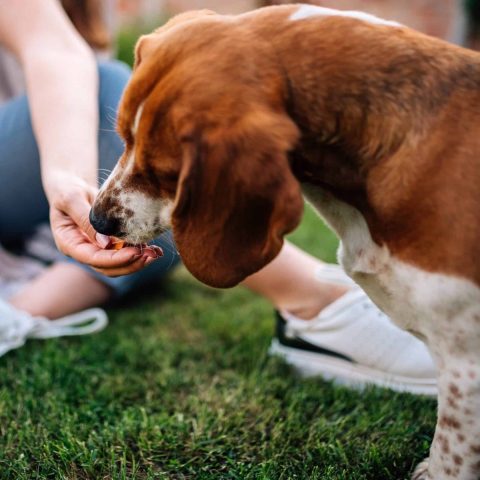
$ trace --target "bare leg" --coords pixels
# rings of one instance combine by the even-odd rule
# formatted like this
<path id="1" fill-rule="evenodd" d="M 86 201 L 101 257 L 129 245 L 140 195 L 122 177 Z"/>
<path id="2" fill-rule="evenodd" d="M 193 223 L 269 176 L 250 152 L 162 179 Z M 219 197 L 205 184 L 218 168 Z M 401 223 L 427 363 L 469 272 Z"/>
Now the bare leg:
<path id="1" fill-rule="evenodd" d="M 270 300 L 277 308 L 285 310 L 300 318 L 310 319 L 317 315 L 323 308 L 337 299 L 347 291 L 346 287 L 320 282 L 314 277 L 316 269 L 323 263 L 286 241 L 283 248 L 277 257 L 268 265 L 258 272 L 247 278 L 242 284 L 246 287 Z"/>
<path id="2" fill-rule="evenodd" d="M 14 307 L 36 316 L 42 316 L 53 319 L 104 303 L 112 295 L 109 288 L 80 267 L 67 263 L 57 263 L 50 267 L 41 275 L 29 283 L 9 301 Z"/>

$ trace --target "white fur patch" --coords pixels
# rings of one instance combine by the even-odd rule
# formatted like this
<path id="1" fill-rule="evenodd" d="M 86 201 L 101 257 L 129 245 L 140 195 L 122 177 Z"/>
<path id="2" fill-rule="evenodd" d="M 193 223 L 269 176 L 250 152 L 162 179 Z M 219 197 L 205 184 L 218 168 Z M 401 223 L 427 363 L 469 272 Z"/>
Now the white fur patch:
<path id="1" fill-rule="evenodd" d="M 97 197 L 100 202 L 105 195 L 110 195 L 112 190 L 117 189 L 121 192 L 115 197 L 115 210 L 111 213 L 121 221 L 124 239 L 130 243 L 136 244 L 151 241 L 171 226 L 171 216 L 173 209 L 173 201 L 154 198 L 138 190 L 125 189 L 124 185 L 132 173 L 135 163 L 135 147 L 122 163 L 118 163 L 102 186 Z M 108 215 L 111 212 L 104 212 Z"/>
<path id="2" fill-rule="evenodd" d="M 305 183 L 302 188 L 307 198 L 342 240 L 338 253 L 339 260 L 345 270 L 367 293 L 374 302 L 398 325 L 425 340 L 437 366 L 439 398 L 437 426 L 428 461 L 421 464 L 413 478 L 420 480 L 447 478 L 468 479 L 480 478 L 480 391 L 480 288 L 468 279 L 445 274 L 428 272 L 399 260 L 393 256 L 386 246 L 381 247 L 373 241 L 367 224 L 361 213 L 351 206 L 338 200 L 322 189 Z"/>
<path id="3" fill-rule="evenodd" d="M 127 158 L 125 164 L 121 169 L 119 167 L 119 171 L 117 174 L 117 178 L 120 180 L 130 175 L 133 170 L 135 163 L 135 148 L 132 148 L 130 154 Z"/>
<path id="4" fill-rule="evenodd" d="M 173 200 L 169 201 L 164 200 L 162 207 L 159 212 L 159 222 L 163 227 L 163 225 L 168 227 L 169 229 L 171 226 L 171 218 L 175 204 Z"/>
<path id="5" fill-rule="evenodd" d="M 138 124 L 139 126 L 141 116 L 143 112 L 143 108 L 144 104 L 143 102 L 138 108 L 134 118 L 134 121 L 131 130 L 133 136 L 135 137 L 136 133 L 138 129 Z"/>
<path id="6" fill-rule="evenodd" d="M 126 236 L 125 239 L 132 243 L 140 243 L 150 241 L 166 230 L 171 226 L 171 215 L 173 208 L 173 201 L 153 198 L 139 191 L 122 191 L 118 197 L 118 201 L 123 209 L 133 212 L 133 216 L 125 216 L 122 220 Z"/>
<path id="7" fill-rule="evenodd" d="M 290 16 L 290 20 L 294 21 L 306 19 L 313 17 L 322 17 L 335 16 L 348 17 L 368 22 L 372 24 L 398 27 L 402 25 L 394 21 L 388 21 L 367 13 L 358 11 L 345 11 L 305 4 L 300 6 L 297 11 Z"/>
<path id="8" fill-rule="evenodd" d="M 473 317 L 480 314 L 480 288 L 467 279 L 438 273 L 431 273 L 397 259 L 391 254 L 386 246 L 379 246 L 373 241 L 367 224 L 360 212 L 351 206 L 338 200 L 320 188 L 305 184 L 301 186 L 307 198 L 340 238 L 341 242 L 338 252 L 339 261 L 345 270 L 398 325 L 405 329 L 414 331 L 429 339 L 436 338 L 435 343 L 452 341 L 449 346 L 443 344 L 442 349 L 450 349 L 463 348 L 462 344 L 467 343 L 473 333 L 480 341 L 480 324 L 474 326 Z M 470 330 L 462 339 L 457 338 L 457 345 L 453 341 L 456 325 L 455 321 L 464 322 L 465 331 Z"/>

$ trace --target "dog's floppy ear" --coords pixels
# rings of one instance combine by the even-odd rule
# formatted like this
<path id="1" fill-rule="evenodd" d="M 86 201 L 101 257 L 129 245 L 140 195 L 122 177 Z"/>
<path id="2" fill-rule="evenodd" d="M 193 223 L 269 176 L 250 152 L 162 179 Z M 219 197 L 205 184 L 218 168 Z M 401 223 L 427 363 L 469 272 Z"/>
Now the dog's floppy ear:
<path id="1" fill-rule="evenodd" d="M 283 244 L 283 236 L 294 229 L 300 221 L 303 209 L 303 201 L 298 183 L 289 167 L 287 156 L 298 138 L 298 129 L 285 114 L 257 110 L 232 125 L 205 131 L 191 130 L 182 137 L 183 161 L 172 219 L 174 237 L 184 263 L 192 274 L 206 284 L 217 287 L 232 287 L 264 266 L 278 254 Z"/>
<path id="2" fill-rule="evenodd" d="M 145 58 L 149 56 L 153 50 L 156 44 L 155 39 L 155 34 L 148 34 L 146 35 L 142 35 L 137 42 L 135 46 L 134 61 L 133 70 L 137 69 L 140 64 L 143 60 Z"/>

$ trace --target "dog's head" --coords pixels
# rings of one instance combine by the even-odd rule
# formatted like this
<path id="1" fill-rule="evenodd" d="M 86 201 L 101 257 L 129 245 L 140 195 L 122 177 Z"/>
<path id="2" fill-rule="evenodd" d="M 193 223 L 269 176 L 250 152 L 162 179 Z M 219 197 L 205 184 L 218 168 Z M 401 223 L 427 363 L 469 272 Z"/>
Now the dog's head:
<path id="1" fill-rule="evenodd" d="M 91 212 L 91 223 L 102 233 L 118 236 L 134 243 L 149 241 L 172 226 L 177 247 L 187 268 L 200 280 L 212 286 L 226 287 L 234 285 L 261 268 L 278 254 L 283 243 L 283 236 L 298 224 L 303 208 L 299 185 L 290 171 L 287 158 L 299 135 L 297 127 L 284 112 L 284 81 L 264 45 L 249 36 L 234 19 L 204 11 L 181 15 L 150 35 L 142 37 L 137 44 L 134 72 L 119 108 L 118 130 L 125 141 L 125 151 L 114 170 L 101 189 Z"/>

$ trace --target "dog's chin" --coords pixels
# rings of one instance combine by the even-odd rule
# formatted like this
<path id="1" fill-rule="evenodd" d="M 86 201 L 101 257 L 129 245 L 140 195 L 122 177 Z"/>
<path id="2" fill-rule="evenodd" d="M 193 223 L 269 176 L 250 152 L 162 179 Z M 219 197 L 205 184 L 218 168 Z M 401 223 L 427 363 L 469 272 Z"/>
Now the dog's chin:
<path id="1" fill-rule="evenodd" d="M 158 229 L 146 231 L 140 230 L 129 232 L 123 233 L 119 238 L 126 242 L 134 245 L 137 244 L 141 244 L 148 243 L 154 240 L 162 234 L 166 232 L 168 228 L 159 227 Z"/>

